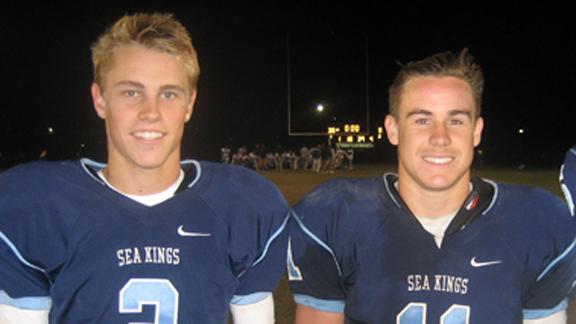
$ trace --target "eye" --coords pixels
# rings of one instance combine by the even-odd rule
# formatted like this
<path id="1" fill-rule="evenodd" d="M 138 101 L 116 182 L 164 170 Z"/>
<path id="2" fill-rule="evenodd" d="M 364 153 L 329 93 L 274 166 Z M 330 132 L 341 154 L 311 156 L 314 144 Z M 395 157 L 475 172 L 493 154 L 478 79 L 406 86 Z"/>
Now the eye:
<path id="1" fill-rule="evenodd" d="M 464 123 L 462 121 L 457 119 L 454 119 L 449 121 L 449 125 L 460 125 Z"/>
<path id="2" fill-rule="evenodd" d="M 125 92 L 124 90 L 124 95 L 128 96 L 129 97 L 135 97 L 139 95 L 139 92 L 135 90 L 126 90 Z"/>
<path id="3" fill-rule="evenodd" d="M 419 118 L 421 119 L 417 119 L 416 118 L 415 123 L 421 125 L 425 125 L 430 124 L 430 121 L 429 120 L 424 118 Z"/>
<path id="4" fill-rule="evenodd" d="M 162 98 L 167 99 L 173 99 L 177 97 L 177 95 L 173 92 L 165 92 L 161 94 Z"/>

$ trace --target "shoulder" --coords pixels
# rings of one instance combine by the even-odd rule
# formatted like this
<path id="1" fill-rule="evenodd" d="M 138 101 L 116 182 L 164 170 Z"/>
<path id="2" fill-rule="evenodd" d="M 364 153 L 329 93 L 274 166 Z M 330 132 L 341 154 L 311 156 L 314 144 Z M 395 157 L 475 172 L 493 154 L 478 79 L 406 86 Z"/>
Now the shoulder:
<path id="1" fill-rule="evenodd" d="M 304 229 L 313 233 L 322 240 L 329 240 L 328 236 L 341 238 L 345 240 L 363 240 L 369 237 L 371 233 L 379 228 L 398 207 L 393 203 L 385 189 L 383 177 L 373 178 L 341 178 L 325 182 L 314 189 L 293 207 L 293 214 L 298 224 Z"/>
<path id="2" fill-rule="evenodd" d="M 200 181 L 207 187 L 212 188 L 217 187 L 222 193 L 226 192 L 229 194 L 249 197 L 253 195 L 259 197 L 266 196 L 275 197 L 278 199 L 284 200 L 278 188 L 272 182 L 256 172 L 248 168 L 236 165 L 224 164 L 208 162 L 199 162 L 200 168 Z"/>
<path id="3" fill-rule="evenodd" d="M 572 166 L 576 166 L 576 146 L 575 146 L 568 150 L 565 157 L 564 164 L 570 165 Z"/>
<path id="4" fill-rule="evenodd" d="M 196 162 L 198 170 L 197 183 L 195 183 L 191 192 L 195 193 L 214 209 L 226 214 L 231 214 L 230 209 L 234 209 L 239 212 L 242 210 L 258 210 L 257 214 L 262 214 L 280 212 L 286 215 L 288 211 L 288 205 L 284 197 L 278 188 L 270 181 L 253 170 L 244 167 L 233 165 L 208 162 Z"/>
<path id="5" fill-rule="evenodd" d="M 59 191 L 68 185 L 73 186 L 78 184 L 78 178 L 83 172 L 79 162 L 69 161 L 64 161 L 60 162 L 32 162 L 16 166 L 0 175 L 0 190 L 5 191 L 28 191 L 33 190 L 51 192 L 55 190 Z"/>
<path id="6" fill-rule="evenodd" d="M 26 246 L 22 253 L 36 256 L 40 259 L 44 258 L 45 264 L 53 264 L 62 260 L 67 248 L 66 239 L 74 227 L 87 201 L 92 197 L 93 191 L 91 187 L 95 182 L 87 174 L 79 162 L 36 162 L 18 166 L 0 175 L 0 231 L 18 248 Z"/>
<path id="7" fill-rule="evenodd" d="M 99 188 L 105 188 L 93 179 L 80 161 L 64 161 L 62 162 L 35 162 L 18 166 L 0 175 L 0 207 L 4 212 L 0 216 L 19 220 L 23 222 L 33 219 L 45 221 L 64 222 L 73 222 L 74 216 Z"/>
<path id="8" fill-rule="evenodd" d="M 549 191 L 536 186 L 523 186 L 497 183 L 497 195 L 495 203 L 497 206 L 506 210 L 513 215 L 520 217 L 530 217 L 534 220 L 541 219 L 547 222 L 558 220 L 571 220 L 567 206 L 563 200 Z"/>
<path id="9" fill-rule="evenodd" d="M 575 213 L 576 188 L 576 146 L 567 151 L 565 159 L 560 171 L 560 178 L 561 188 L 568 204 L 571 212 L 574 217 Z"/>
<path id="10" fill-rule="evenodd" d="M 382 194 L 384 187 L 382 177 L 375 177 L 373 178 L 341 178 L 330 180 L 319 185 L 312 190 L 295 205 L 295 209 L 300 210 L 311 208 L 315 208 L 322 209 L 327 207 L 330 208 L 343 204 L 363 204 L 369 202 L 377 202 L 383 198 Z"/>
<path id="11" fill-rule="evenodd" d="M 13 177 L 30 177 L 48 175 L 52 174 L 60 170 L 65 169 L 74 163 L 70 161 L 54 162 L 47 162 L 43 161 L 41 162 L 30 162 L 17 165 L 1 174 L 2 178 Z"/>
<path id="12" fill-rule="evenodd" d="M 530 246 L 541 244 L 554 241 L 560 248 L 570 245 L 576 236 L 576 223 L 571 215 L 567 206 L 563 200 L 547 190 L 534 186 L 521 186 L 497 183 L 497 196 L 491 211 L 492 217 L 501 230 L 508 238 Z"/>

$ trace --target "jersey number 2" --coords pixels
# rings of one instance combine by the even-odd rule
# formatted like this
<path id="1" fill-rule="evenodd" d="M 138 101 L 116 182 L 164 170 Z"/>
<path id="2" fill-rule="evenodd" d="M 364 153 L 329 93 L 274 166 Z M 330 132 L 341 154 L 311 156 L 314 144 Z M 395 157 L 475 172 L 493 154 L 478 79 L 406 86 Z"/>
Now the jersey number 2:
<path id="1" fill-rule="evenodd" d="M 178 324 L 178 304 L 179 296 L 178 292 L 174 287 L 169 280 L 163 279 L 131 279 L 122 289 L 119 294 L 119 313 L 142 313 L 142 305 L 151 305 L 155 306 L 155 315 L 154 324 Z"/>
<path id="2" fill-rule="evenodd" d="M 426 324 L 426 315 L 427 305 L 424 303 L 410 303 L 397 315 L 397 324 Z M 440 324 L 469 324 L 469 313 L 470 309 L 469 306 L 459 305 L 453 305 L 440 317 Z"/>

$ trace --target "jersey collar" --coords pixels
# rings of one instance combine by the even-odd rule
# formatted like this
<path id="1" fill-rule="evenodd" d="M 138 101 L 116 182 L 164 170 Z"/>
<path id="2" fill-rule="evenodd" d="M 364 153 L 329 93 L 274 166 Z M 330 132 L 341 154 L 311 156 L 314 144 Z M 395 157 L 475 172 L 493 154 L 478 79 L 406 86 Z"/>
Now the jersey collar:
<path id="1" fill-rule="evenodd" d="M 181 162 L 181 167 L 185 175 L 183 180 L 178 188 L 175 193 L 176 194 L 184 190 L 193 186 L 199 181 L 202 171 L 201 165 L 198 161 L 194 160 L 186 160 Z M 106 186 L 106 183 L 98 176 L 98 172 L 104 168 L 107 164 L 96 162 L 87 158 L 82 158 L 80 161 L 81 166 L 91 177 L 102 185 Z"/>
<path id="2" fill-rule="evenodd" d="M 445 232 L 445 236 L 453 235 L 463 229 L 490 209 L 494 202 L 496 197 L 496 184 L 490 181 L 481 179 L 478 177 L 473 177 L 470 181 L 472 185 L 472 189 L 454 218 L 449 225 Z M 416 219 L 414 215 L 408 207 L 398 192 L 395 184 L 398 180 L 398 175 L 391 173 L 386 173 L 384 177 L 386 188 L 392 198 L 400 208 Z"/>

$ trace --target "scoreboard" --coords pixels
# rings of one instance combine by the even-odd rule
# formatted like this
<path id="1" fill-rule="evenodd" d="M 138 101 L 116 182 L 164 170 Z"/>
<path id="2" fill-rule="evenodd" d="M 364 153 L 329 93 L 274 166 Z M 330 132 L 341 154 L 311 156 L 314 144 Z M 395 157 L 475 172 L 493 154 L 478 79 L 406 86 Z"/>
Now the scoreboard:
<path id="1" fill-rule="evenodd" d="M 376 140 L 383 140 L 383 127 L 378 128 L 376 136 L 371 135 L 367 132 L 362 132 L 360 124 L 344 124 L 343 127 L 333 126 L 328 127 L 327 132 L 330 143 L 335 142 L 337 146 L 342 147 L 365 148 L 373 148 Z"/>

